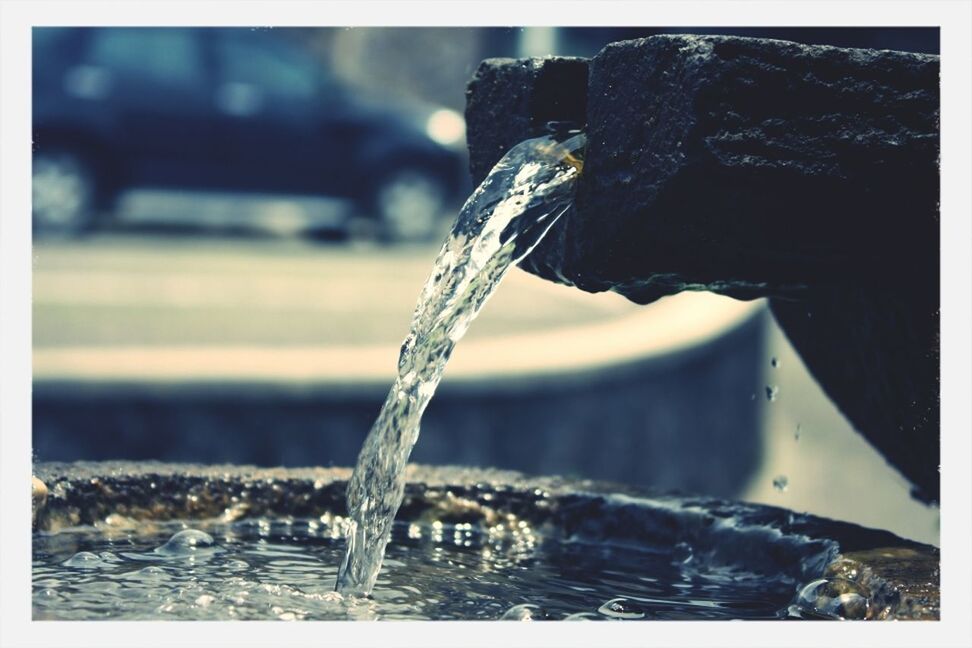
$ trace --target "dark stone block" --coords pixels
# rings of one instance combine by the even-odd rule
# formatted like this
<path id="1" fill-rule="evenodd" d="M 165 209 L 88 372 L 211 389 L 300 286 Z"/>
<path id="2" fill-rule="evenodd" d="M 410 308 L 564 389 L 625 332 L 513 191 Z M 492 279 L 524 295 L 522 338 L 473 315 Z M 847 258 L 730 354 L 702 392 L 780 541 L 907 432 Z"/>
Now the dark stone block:
<path id="1" fill-rule="evenodd" d="M 572 120 L 585 100 L 588 149 L 574 209 L 520 266 L 541 276 L 589 291 L 614 290 L 641 304 L 686 289 L 705 289 L 744 299 L 771 297 L 775 315 L 822 386 L 858 429 L 931 500 L 938 497 L 939 57 L 901 52 L 847 49 L 735 37 L 676 35 L 613 43 L 590 60 L 587 93 L 573 91 L 542 111 L 535 103 L 544 99 L 530 73 L 509 74 L 517 62 L 484 63 L 469 91 L 471 165 L 478 180 L 509 146 L 528 135 L 537 114 Z M 478 104 L 485 101 L 497 102 L 493 114 Z M 579 96 L 574 110 L 563 102 Z"/>

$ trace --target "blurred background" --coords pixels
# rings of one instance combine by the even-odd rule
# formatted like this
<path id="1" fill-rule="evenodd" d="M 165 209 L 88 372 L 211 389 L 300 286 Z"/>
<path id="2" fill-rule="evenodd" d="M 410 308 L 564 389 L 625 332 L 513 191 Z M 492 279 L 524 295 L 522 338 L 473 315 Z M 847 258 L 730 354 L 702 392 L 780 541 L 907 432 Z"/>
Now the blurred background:
<path id="1" fill-rule="evenodd" d="M 802 42 L 938 53 L 938 29 L 899 28 L 528 28 L 35 28 L 33 38 L 33 446 L 36 460 L 123 459 L 271 465 L 351 465 L 394 377 L 398 348 L 441 239 L 469 191 L 463 116 L 465 85 L 482 59 L 495 56 L 594 55 L 608 42 L 668 32 L 713 33 L 780 38 Z M 907 484 L 852 428 L 816 385 L 761 301 L 741 302 L 705 293 L 678 295 L 641 308 L 614 294 L 593 295 L 548 283 L 514 269 L 461 343 L 425 418 L 414 462 L 487 466 L 598 479 L 767 503 L 887 529 L 909 538 L 938 544 L 938 511 L 910 500 Z"/>

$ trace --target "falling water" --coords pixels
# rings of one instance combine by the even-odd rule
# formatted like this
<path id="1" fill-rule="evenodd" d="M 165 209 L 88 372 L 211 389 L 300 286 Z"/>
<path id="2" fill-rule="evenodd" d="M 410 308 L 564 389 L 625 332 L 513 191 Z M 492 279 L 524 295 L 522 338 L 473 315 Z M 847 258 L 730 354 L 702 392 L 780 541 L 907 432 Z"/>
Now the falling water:
<path id="1" fill-rule="evenodd" d="M 405 465 L 419 434 L 421 416 L 434 393 L 454 347 L 511 265 L 528 254 L 554 222 L 572 206 L 575 181 L 581 171 L 585 136 L 579 133 L 562 142 L 552 136 L 526 140 L 509 150 L 464 205 L 451 232 L 442 247 L 420 295 L 407 336 L 401 348 L 396 379 L 361 450 L 347 492 L 349 522 L 345 557 L 335 587 L 341 594 L 369 595 L 378 575 L 394 519 L 403 497 Z"/>

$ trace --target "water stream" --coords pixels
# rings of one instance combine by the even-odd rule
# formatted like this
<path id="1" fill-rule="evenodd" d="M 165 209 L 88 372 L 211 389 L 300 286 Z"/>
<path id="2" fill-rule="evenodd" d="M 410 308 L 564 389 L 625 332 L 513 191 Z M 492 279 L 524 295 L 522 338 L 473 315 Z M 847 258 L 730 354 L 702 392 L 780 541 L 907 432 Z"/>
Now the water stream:
<path id="1" fill-rule="evenodd" d="M 562 141 L 550 136 L 527 140 L 510 149 L 466 202 L 453 228 L 442 247 L 420 295 L 398 362 L 398 375 L 364 443 L 348 487 L 347 500 L 350 517 L 345 555 L 335 589 L 342 594 L 368 595 L 376 582 L 394 519 L 403 498 L 405 465 L 419 434 L 421 417 L 436 389 L 454 347 L 511 266 L 530 252 L 553 223 L 572 206 L 575 181 L 581 172 L 585 135 L 576 134 Z"/>

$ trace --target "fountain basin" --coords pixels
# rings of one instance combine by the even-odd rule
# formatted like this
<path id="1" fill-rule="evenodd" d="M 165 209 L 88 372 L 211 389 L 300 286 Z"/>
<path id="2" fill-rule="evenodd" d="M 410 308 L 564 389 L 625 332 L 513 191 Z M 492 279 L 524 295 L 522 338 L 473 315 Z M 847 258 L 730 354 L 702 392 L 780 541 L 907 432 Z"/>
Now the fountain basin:
<path id="1" fill-rule="evenodd" d="M 713 294 L 684 294 L 590 322 L 477 336 L 477 326 L 458 348 L 422 421 L 422 438 L 412 458 L 418 463 L 488 466 L 540 474 L 563 474 L 733 497 L 745 489 L 760 463 L 762 401 L 763 343 L 767 313 L 763 302 L 741 302 Z M 50 461 L 123 459 L 294 466 L 352 464 L 393 379 L 400 338 L 389 343 L 355 346 L 238 348 L 230 347 L 104 347 L 34 349 L 33 371 L 33 447 L 37 457 Z M 505 280 L 526 300 L 506 306 L 507 317 L 528 317 L 531 299 L 557 299 L 565 313 L 590 307 L 567 290 L 519 273 Z M 501 290 L 476 324 L 486 324 L 510 296 Z M 533 287 L 553 289 L 553 295 Z"/>
<path id="2" fill-rule="evenodd" d="M 36 464 L 34 473 L 47 489 L 46 498 L 34 498 L 34 618 L 309 618 L 553 619 L 574 618 L 628 619 L 791 618 L 938 619 L 939 552 L 936 548 L 902 539 L 890 533 L 765 506 L 644 491 L 614 484 L 469 468 L 410 466 L 406 493 L 383 571 L 372 599 L 339 600 L 331 592 L 337 570 L 348 468 L 266 469 L 246 466 L 102 462 Z"/>

